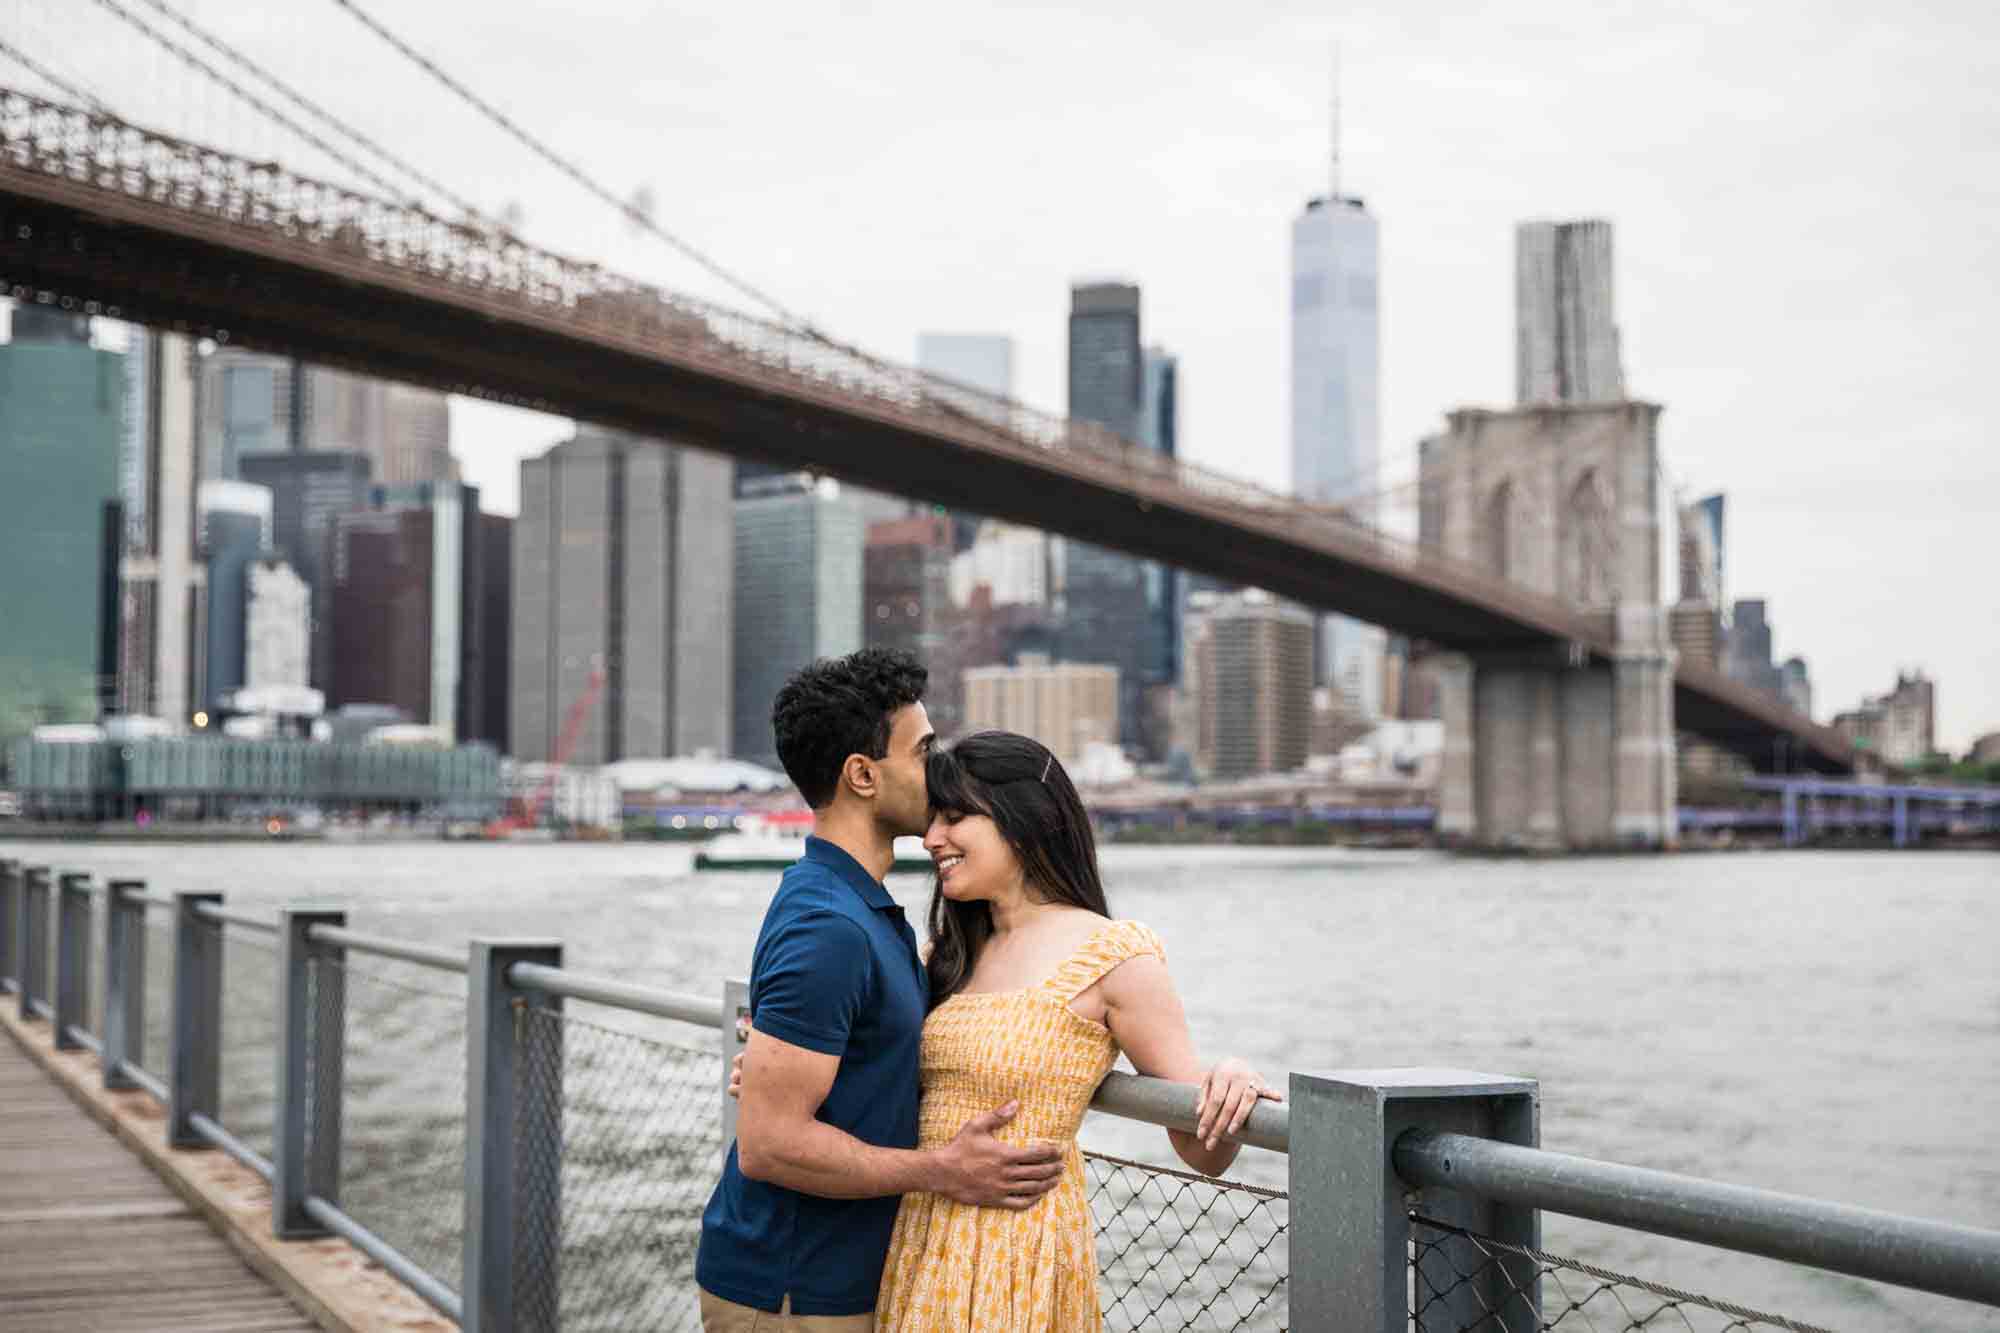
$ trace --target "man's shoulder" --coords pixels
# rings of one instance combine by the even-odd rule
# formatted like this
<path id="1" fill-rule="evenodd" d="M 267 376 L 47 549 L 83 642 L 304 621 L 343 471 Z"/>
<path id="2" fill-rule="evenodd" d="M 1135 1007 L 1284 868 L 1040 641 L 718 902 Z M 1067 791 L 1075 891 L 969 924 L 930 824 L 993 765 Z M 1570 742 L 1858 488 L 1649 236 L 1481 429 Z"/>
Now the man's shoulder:
<path id="1" fill-rule="evenodd" d="M 861 927 L 866 925 L 865 905 L 834 869 L 807 859 L 802 859 L 782 872 L 778 887 L 766 911 L 764 925 L 765 930 L 817 917 L 843 918 Z"/>

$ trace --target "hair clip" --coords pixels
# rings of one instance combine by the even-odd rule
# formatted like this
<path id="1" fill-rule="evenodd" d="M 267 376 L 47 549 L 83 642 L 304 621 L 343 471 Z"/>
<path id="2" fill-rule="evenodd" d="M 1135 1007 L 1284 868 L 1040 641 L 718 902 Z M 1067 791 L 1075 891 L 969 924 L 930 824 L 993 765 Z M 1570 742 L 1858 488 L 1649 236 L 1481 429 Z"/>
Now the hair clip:
<path id="1" fill-rule="evenodd" d="M 1049 772 L 1053 763 L 1053 755 L 1051 752 L 1047 760 L 1042 774 L 1040 780 L 1043 784 L 1046 784 Z"/>

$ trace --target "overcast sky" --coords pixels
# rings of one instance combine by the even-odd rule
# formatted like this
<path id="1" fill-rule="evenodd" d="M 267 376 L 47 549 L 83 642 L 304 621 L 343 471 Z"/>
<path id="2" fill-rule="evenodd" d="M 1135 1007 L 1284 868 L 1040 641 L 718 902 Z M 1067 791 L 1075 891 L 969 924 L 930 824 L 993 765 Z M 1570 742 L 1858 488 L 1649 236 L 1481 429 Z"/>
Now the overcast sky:
<path id="1" fill-rule="evenodd" d="M 560 6 L 466 0 L 373 4 L 402 34 L 620 192 L 649 186 L 662 223 L 841 337 L 908 360 L 919 330 L 990 331 L 1015 337 L 1022 397 L 1061 409 L 1067 284 L 1077 276 L 1126 276 L 1144 288 L 1144 337 L 1181 355 L 1183 453 L 1274 485 L 1287 481 L 1288 225 L 1307 196 L 1325 189 L 1331 51 L 1342 48 L 1346 184 L 1381 220 L 1384 475 L 1408 476 L 1415 442 L 1458 404 L 1507 404 L 1512 392 L 1512 226 L 1525 217 L 1606 217 L 1616 225 L 1618 314 L 1632 392 L 1662 403 L 1667 473 L 1690 494 L 1729 493 L 1728 593 L 1769 598 L 1779 654 L 1808 657 L 1822 719 L 1918 666 L 1938 677 L 1940 740 L 1955 749 L 2000 724 L 2000 618 L 1995 606 L 2000 469 L 1987 382 L 2000 303 L 2000 23 L 1991 4 L 1778 0 L 1499 6 L 1431 0 L 1368 0 L 1342 8 L 1266 3 L 759 6 L 578 0 Z M 466 112 L 331 4 L 178 0 L 179 6 L 483 206 L 519 202 L 530 239 L 710 296 L 726 294 Z M 144 88 L 154 117 L 308 167 L 307 152 L 78 0 L 0 0 L 17 40 L 122 109 Z M 566 433 L 565 424 L 468 402 L 453 417 L 466 473 L 511 511 L 516 461 Z"/>

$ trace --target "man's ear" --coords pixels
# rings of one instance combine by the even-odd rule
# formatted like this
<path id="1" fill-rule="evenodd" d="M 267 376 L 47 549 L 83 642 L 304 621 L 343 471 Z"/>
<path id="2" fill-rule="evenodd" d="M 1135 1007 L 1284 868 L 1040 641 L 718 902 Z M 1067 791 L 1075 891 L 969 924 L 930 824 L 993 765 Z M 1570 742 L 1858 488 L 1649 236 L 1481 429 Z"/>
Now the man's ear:
<path id="1" fill-rule="evenodd" d="M 849 754 L 843 765 L 841 776 L 842 782 L 856 794 L 864 799 L 873 799 L 879 792 L 877 771 L 874 766 L 874 761 L 859 753 Z"/>

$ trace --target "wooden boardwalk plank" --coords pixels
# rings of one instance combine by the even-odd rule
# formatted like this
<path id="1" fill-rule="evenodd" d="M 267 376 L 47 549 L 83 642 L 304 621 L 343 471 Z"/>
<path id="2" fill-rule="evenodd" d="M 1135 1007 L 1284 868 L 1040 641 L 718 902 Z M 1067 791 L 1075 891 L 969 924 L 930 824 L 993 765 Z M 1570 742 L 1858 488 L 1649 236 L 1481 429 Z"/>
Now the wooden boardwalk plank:
<path id="1" fill-rule="evenodd" d="M 301 1333 L 316 1327 L 274 1287 L 250 1269 L 222 1239 L 115 1137 L 85 1115 L 12 1040 L 0 1039 L 0 1256 L 0 1331 L 7 1333 L 64 1333 L 126 1330 L 168 1333 Z"/>

